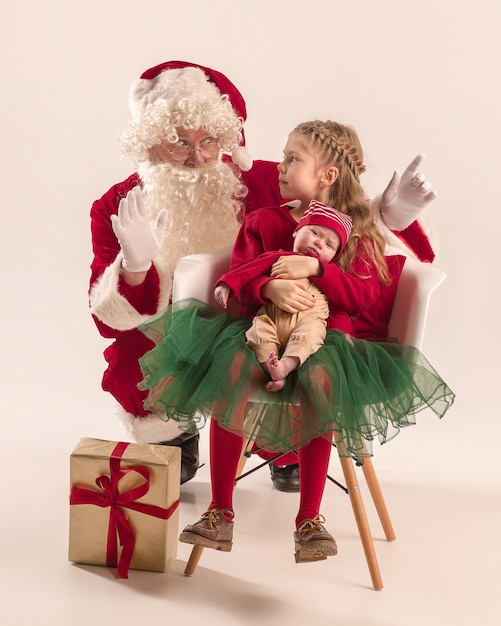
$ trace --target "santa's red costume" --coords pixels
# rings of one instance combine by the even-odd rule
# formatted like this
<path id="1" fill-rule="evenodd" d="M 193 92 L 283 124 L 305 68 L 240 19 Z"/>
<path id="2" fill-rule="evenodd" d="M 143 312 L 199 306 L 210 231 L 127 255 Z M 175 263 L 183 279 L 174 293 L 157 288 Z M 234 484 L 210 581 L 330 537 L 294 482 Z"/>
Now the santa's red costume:
<path id="1" fill-rule="evenodd" d="M 182 483 L 193 477 L 198 466 L 198 437 L 182 433 L 175 423 L 164 421 L 146 411 L 142 405 L 147 393 L 136 388 L 142 376 L 138 361 L 153 345 L 136 327 L 170 303 L 173 269 L 182 256 L 216 249 L 234 241 L 242 218 L 259 207 L 282 205 L 278 184 L 277 162 L 252 161 L 246 153 L 243 129 L 246 113 L 244 99 L 234 85 L 220 72 L 187 62 L 171 61 L 147 70 L 132 86 L 130 98 L 132 119 L 122 137 L 123 154 L 134 159 L 137 171 L 125 180 L 113 186 L 91 206 L 91 229 L 94 258 L 91 265 L 90 296 L 91 312 L 101 335 L 112 340 L 104 353 L 107 364 L 102 383 L 103 389 L 114 396 L 132 439 L 137 442 L 168 442 L 182 447 Z M 434 255 L 428 235 L 423 227 L 423 209 L 435 196 L 417 169 L 421 159 L 417 157 L 401 177 L 396 173 L 382 196 L 373 201 L 375 220 L 387 239 L 389 252 L 414 256 L 425 262 L 433 262 Z M 144 279 L 140 284 L 128 284 L 123 275 L 125 251 L 115 232 L 120 202 L 127 202 L 129 192 L 139 185 L 142 190 L 146 214 L 152 228 L 162 228 L 160 248 L 147 267 Z M 218 140 L 219 149 L 216 159 L 200 163 L 167 163 L 158 156 L 165 141 L 172 146 L 179 140 L 177 132 L 180 128 L 203 129 Z"/>

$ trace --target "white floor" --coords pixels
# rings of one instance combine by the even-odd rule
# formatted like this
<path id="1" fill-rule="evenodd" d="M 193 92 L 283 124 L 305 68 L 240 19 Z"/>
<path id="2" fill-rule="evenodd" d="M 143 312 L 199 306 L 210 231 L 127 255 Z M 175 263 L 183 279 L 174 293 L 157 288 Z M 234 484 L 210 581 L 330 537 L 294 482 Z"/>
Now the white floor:
<path id="1" fill-rule="evenodd" d="M 396 542 L 386 543 L 368 496 L 366 500 L 384 584 L 382 592 L 373 590 L 347 495 L 331 483 L 327 486 L 323 508 L 328 528 L 337 539 L 340 554 L 323 562 L 296 565 L 293 556 L 292 527 L 298 495 L 279 492 L 272 487 L 267 468 L 251 476 L 237 487 L 235 501 L 237 515 L 233 551 L 227 554 L 205 549 L 195 575 L 189 578 L 182 575 L 191 547 L 179 543 L 178 558 L 166 574 L 132 571 L 128 580 L 118 579 L 107 568 L 72 565 L 67 560 L 68 526 L 68 466 L 70 449 L 48 436 L 43 446 L 27 435 L 24 446 L 8 447 L 3 453 L 0 604 L 1 624 L 7 626 L 172 624 L 227 625 L 296 626 L 331 624 L 342 626 L 453 626 L 494 625 L 501 623 L 501 607 L 499 585 L 501 493 L 493 484 L 463 485 L 448 480 L 425 483 L 410 471 L 396 481 L 393 473 L 378 472 L 397 535 Z M 201 441 L 204 465 L 194 480 L 181 488 L 180 526 L 196 520 L 210 499 L 205 434 Z M 333 455 L 330 473 L 340 479 L 338 460 Z"/>

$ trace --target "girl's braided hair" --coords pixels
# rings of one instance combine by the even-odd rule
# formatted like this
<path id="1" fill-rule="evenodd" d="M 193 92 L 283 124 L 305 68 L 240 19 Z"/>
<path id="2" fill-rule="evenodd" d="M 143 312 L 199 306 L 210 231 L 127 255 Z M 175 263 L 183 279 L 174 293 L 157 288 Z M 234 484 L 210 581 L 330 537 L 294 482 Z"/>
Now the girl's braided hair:
<path id="1" fill-rule="evenodd" d="M 330 189 L 328 204 L 351 217 L 353 221 L 352 233 L 345 248 L 338 261 L 345 271 L 350 271 L 358 251 L 360 243 L 365 253 L 376 266 L 379 280 L 386 285 L 391 282 L 386 262 L 384 257 L 385 241 L 375 225 L 370 203 L 360 183 L 360 176 L 365 170 L 362 147 L 356 131 L 352 127 L 331 121 L 316 121 L 300 123 L 292 132 L 302 134 L 318 152 L 318 156 L 322 165 L 334 165 L 339 171 L 338 177 Z"/>

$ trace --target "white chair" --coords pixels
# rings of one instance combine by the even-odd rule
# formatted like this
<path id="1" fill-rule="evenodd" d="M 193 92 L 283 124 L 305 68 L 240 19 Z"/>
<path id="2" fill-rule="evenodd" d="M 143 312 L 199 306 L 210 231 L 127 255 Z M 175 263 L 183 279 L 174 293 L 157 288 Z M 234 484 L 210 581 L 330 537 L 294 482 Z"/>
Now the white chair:
<path id="1" fill-rule="evenodd" d="M 172 293 L 172 302 L 187 298 L 194 298 L 217 307 L 213 296 L 214 286 L 218 278 L 228 270 L 232 251 L 232 245 L 215 250 L 215 252 L 195 254 L 181 258 L 175 269 Z"/>
<path id="2" fill-rule="evenodd" d="M 398 285 L 389 326 L 389 336 L 398 339 L 400 343 L 421 348 L 432 294 L 446 278 L 446 274 L 433 266 L 408 258 L 405 263 Z M 370 458 L 352 459 L 339 456 L 340 462 L 368 566 L 374 589 L 381 590 L 383 586 L 373 540 L 354 464 L 361 467 L 375 507 L 387 540 L 391 541 L 396 538 L 389 514 Z M 182 258 L 177 265 L 174 276 L 173 293 L 173 302 L 186 298 L 195 298 L 214 305 L 213 290 L 215 282 L 228 268 L 231 255 L 231 247 L 225 247 L 210 253 L 197 254 Z M 193 574 L 203 551 L 202 547 L 194 546 L 184 572 L 187 577 Z"/>

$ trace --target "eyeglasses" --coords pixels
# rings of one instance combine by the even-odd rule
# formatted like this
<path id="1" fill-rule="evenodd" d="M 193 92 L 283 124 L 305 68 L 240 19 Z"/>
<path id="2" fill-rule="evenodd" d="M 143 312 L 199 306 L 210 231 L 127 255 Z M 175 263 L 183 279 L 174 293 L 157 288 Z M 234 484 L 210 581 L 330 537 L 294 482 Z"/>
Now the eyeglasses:
<path id="1" fill-rule="evenodd" d="M 216 157 L 219 151 L 219 141 L 215 138 L 207 138 L 200 142 L 199 147 L 196 148 L 189 145 L 182 141 L 175 144 L 171 150 L 167 149 L 168 152 L 172 155 L 173 159 L 180 162 L 184 162 L 191 158 L 194 152 L 198 150 L 202 158 L 207 159 L 212 159 Z"/>

